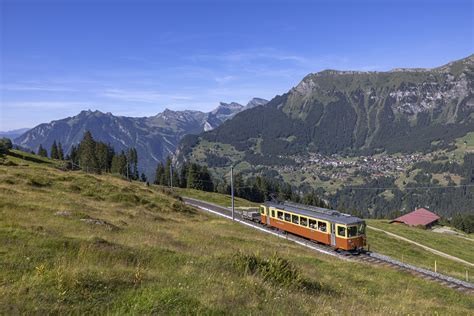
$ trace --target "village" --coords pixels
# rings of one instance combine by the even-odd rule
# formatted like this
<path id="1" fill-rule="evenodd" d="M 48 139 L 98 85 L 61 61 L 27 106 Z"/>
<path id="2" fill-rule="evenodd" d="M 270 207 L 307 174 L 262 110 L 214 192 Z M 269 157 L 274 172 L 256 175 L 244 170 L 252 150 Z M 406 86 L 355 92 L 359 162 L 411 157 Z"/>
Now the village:
<path id="1" fill-rule="evenodd" d="M 423 161 L 428 161 L 432 159 L 432 154 L 426 154 L 416 153 L 404 155 L 402 154 L 392 155 L 382 154 L 371 156 L 367 156 L 349 157 L 336 154 L 330 155 L 324 155 L 317 153 L 308 153 L 306 157 L 300 156 L 291 157 L 297 163 L 293 166 L 284 166 L 281 171 L 288 172 L 301 171 L 304 173 L 316 173 L 321 180 L 328 181 L 331 179 L 346 180 L 350 177 L 360 176 L 367 177 L 375 177 L 396 176 L 406 171 L 415 163 Z"/>

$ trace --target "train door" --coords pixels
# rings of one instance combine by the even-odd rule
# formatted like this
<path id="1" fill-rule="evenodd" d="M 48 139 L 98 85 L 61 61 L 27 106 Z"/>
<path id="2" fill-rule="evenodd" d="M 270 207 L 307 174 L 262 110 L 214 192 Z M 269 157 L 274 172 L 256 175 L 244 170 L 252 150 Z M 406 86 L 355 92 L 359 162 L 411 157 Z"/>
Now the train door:
<path id="1" fill-rule="evenodd" d="M 331 223 L 330 226 L 331 232 L 330 230 L 331 238 L 331 246 L 335 247 L 336 245 L 336 237 L 335 233 L 336 235 L 335 223 Z"/>
<path id="2" fill-rule="evenodd" d="M 270 225 L 270 216 L 271 212 L 270 208 L 267 208 L 266 213 L 267 211 L 266 223 L 269 227 Z"/>

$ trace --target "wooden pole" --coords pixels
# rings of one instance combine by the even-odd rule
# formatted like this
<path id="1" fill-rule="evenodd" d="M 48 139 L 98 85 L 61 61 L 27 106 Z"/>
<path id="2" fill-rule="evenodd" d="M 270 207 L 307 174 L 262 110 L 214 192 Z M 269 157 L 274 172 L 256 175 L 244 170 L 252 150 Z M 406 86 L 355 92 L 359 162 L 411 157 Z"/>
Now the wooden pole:
<path id="1" fill-rule="evenodd" d="M 437 263 L 435 259 L 435 267 L 434 265 L 435 269 L 434 268 L 436 274 L 437 270 Z"/>

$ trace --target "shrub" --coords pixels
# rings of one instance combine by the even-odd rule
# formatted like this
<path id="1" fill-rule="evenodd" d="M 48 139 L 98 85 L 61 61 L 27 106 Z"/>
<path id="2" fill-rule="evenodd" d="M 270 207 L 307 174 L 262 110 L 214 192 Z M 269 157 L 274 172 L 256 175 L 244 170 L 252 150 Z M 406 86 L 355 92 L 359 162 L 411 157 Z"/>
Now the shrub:
<path id="1" fill-rule="evenodd" d="M 231 261 L 233 268 L 241 273 L 249 275 L 255 275 L 263 279 L 263 281 L 279 286 L 289 287 L 312 292 L 317 292 L 321 290 L 321 284 L 304 278 L 296 267 L 295 267 L 287 260 L 275 255 L 269 258 L 263 259 L 258 256 L 250 254 L 237 253 L 232 256 Z"/>
<path id="2" fill-rule="evenodd" d="M 0 154 L 4 154 L 9 152 L 10 149 L 12 149 L 12 141 L 10 139 L 6 138 L 0 138 Z"/>

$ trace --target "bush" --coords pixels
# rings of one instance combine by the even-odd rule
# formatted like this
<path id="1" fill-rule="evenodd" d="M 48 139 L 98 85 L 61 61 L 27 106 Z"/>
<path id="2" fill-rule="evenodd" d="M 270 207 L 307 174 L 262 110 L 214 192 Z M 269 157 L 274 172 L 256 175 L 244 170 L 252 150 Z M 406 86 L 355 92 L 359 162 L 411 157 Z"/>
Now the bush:
<path id="1" fill-rule="evenodd" d="M 1 138 L 0 141 L 0 154 L 4 154 L 9 152 L 10 149 L 12 149 L 13 145 L 11 140 L 7 138 Z"/>
<path id="2" fill-rule="evenodd" d="M 467 233 L 474 233 L 474 214 L 457 214 L 452 218 L 451 222 L 454 227 Z"/>
<path id="3" fill-rule="evenodd" d="M 263 279 L 263 281 L 279 286 L 289 287 L 312 292 L 316 292 L 321 290 L 321 284 L 310 280 L 306 280 L 297 269 L 287 260 L 275 255 L 269 258 L 263 259 L 255 255 L 237 253 L 232 256 L 231 260 L 233 268 L 244 274 L 251 275 L 255 275 Z"/>

